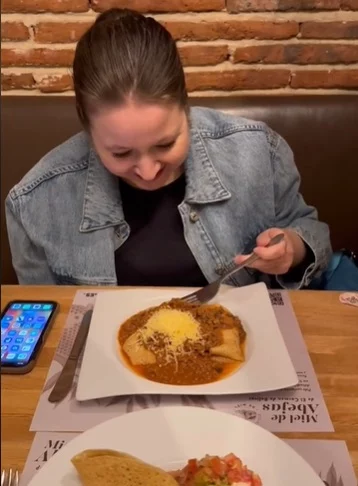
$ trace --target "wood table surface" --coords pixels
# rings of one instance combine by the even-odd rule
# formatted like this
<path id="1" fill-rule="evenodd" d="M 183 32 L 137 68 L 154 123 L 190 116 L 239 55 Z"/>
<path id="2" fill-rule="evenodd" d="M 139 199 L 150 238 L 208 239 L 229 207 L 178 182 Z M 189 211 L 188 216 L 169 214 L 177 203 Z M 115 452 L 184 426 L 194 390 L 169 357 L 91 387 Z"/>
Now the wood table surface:
<path id="1" fill-rule="evenodd" d="M 290 297 L 315 369 L 335 429 L 335 433 L 292 433 L 276 434 L 281 437 L 288 438 L 337 439 L 346 441 L 357 477 L 358 475 L 358 308 L 341 304 L 338 298 L 340 293 L 334 292 L 304 291 L 291 291 Z M 2 308 L 11 300 L 54 300 L 60 303 L 60 309 L 46 343 L 39 357 L 36 367 L 28 375 L 1 375 L 1 463 L 3 468 L 12 467 L 23 469 L 34 435 L 29 429 L 45 379 L 75 294 L 79 287 L 70 287 L 2 286 L 1 299 Z"/>

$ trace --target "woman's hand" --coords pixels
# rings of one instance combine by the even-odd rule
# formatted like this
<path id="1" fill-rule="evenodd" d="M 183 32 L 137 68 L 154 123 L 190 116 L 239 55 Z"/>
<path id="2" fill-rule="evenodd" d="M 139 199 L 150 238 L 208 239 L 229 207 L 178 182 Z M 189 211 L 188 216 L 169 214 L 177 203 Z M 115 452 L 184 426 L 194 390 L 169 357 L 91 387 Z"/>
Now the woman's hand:
<path id="1" fill-rule="evenodd" d="M 253 251 L 260 258 L 249 267 L 256 269 L 265 274 L 280 275 L 285 274 L 303 261 L 306 255 L 306 248 L 304 243 L 300 236 L 295 231 L 290 229 L 271 228 L 258 235 L 256 242 L 257 246 Z M 285 238 L 281 242 L 270 247 L 265 247 L 273 237 L 284 232 Z M 236 264 L 241 264 L 250 255 L 239 255 L 235 257 Z"/>

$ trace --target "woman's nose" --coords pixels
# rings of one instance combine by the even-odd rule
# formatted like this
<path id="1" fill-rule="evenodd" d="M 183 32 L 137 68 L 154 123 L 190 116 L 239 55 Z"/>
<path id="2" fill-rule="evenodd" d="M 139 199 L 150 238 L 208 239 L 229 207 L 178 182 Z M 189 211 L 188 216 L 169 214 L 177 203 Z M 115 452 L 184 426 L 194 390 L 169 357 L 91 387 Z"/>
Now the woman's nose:
<path id="1" fill-rule="evenodd" d="M 135 169 L 135 174 L 145 181 L 149 181 L 154 180 L 161 169 L 161 164 L 158 162 L 148 157 L 144 158 L 142 158 L 137 165 Z"/>

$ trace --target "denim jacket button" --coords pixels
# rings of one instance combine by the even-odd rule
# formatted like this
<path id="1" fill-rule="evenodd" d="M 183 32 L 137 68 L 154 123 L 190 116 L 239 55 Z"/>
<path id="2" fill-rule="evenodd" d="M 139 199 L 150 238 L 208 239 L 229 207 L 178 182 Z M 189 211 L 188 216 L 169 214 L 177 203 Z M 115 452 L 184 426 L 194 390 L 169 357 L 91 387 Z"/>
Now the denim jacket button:
<path id="1" fill-rule="evenodd" d="M 221 276 L 222 274 L 223 276 L 224 271 L 224 267 L 221 265 L 220 265 L 216 267 L 215 270 L 216 273 Z"/>
<path id="2" fill-rule="evenodd" d="M 189 215 L 189 218 L 192 223 L 193 223 L 197 222 L 199 218 L 198 214 L 194 211 L 191 211 Z"/>

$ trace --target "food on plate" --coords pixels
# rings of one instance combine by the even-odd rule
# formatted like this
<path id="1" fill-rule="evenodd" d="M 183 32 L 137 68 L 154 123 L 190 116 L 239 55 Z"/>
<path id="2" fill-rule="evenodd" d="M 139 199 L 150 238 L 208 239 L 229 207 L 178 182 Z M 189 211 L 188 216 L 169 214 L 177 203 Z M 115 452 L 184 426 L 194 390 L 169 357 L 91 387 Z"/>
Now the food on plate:
<path id="1" fill-rule="evenodd" d="M 245 353 L 246 333 L 239 318 L 220 305 L 210 305 L 190 304 L 178 299 L 174 299 L 159 306 L 147 309 L 132 316 L 121 325 L 118 334 L 118 341 L 120 353 L 130 368 L 138 374 L 150 380 L 162 383 L 176 385 L 195 385 L 209 383 L 219 380 L 236 370 L 245 360 Z"/>
<path id="2" fill-rule="evenodd" d="M 239 458 L 231 453 L 222 458 L 208 455 L 201 460 L 190 459 L 185 467 L 177 471 L 167 472 L 157 467 L 152 466 L 128 454 L 108 449 L 91 449 L 83 451 L 72 458 L 72 462 L 80 478 L 82 486 L 185 486 L 263 486 L 260 477 L 245 466 Z"/>
<path id="3" fill-rule="evenodd" d="M 83 486 L 178 486 L 177 482 L 172 475 L 156 467 L 147 464 L 136 458 L 124 453 L 112 450 L 100 449 L 98 450 L 86 450 L 78 454 L 72 458 L 72 462 L 77 471 Z"/>
<path id="4" fill-rule="evenodd" d="M 262 482 L 259 476 L 246 467 L 240 459 L 233 454 L 229 454 L 222 458 L 215 456 L 207 456 L 200 460 L 194 459 L 189 460 L 186 466 L 181 470 L 172 473 L 174 477 L 180 486 L 262 486 Z"/>

